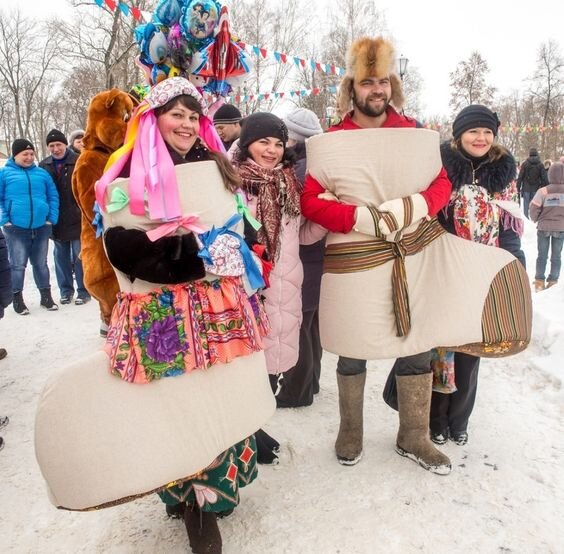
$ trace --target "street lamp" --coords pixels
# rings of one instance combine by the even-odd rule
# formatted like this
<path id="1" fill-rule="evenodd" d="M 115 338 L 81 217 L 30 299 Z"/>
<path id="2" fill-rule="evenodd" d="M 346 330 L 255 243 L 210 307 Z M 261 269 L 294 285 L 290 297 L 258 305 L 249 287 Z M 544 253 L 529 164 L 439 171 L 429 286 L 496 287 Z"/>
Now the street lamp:
<path id="1" fill-rule="evenodd" d="M 407 65 L 409 60 L 405 57 L 402 54 L 399 59 L 399 75 L 401 80 L 403 81 L 404 76 L 407 72 Z"/>

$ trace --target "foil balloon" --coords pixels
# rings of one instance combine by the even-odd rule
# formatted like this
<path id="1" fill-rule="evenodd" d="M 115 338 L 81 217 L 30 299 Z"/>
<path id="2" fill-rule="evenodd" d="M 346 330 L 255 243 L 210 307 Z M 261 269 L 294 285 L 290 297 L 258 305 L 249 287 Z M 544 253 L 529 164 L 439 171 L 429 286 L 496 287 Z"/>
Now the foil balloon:
<path id="1" fill-rule="evenodd" d="M 185 38 L 190 42 L 194 42 L 202 44 L 210 41 L 219 19 L 221 5 L 216 0 L 202 0 L 200 1 L 190 0 L 183 10 L 180 20 L 180 25 Z"/>
<path id="2" fill-rule="evenodd" d="M 169 51 L 167 37 L 162 26 L 152 23 L 148 23 L 135 28 L 135 38 L 138 44 L 141 54 L 141 62 L 148 64 L 160 64 L 168 57 Z"/>
<path id="3" fill-rule="evenodd" d="M 153 21 L 157 21 L 169 27 L 179 22 L 181 16 L 182 4 L 182 0 L 160 0 L 155 9 L 153 16 Z"/>

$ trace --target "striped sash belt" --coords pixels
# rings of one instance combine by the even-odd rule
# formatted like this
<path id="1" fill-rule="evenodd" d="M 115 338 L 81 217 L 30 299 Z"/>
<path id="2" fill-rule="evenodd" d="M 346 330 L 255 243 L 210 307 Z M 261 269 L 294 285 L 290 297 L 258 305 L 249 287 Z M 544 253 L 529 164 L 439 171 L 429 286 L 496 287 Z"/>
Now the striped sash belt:
<path id="1" fill-rule="evenodd" d="M 366 241 L 327 245 L 324 261 L 324 273 L 344 274 L 368 270 L 393 260 L 392 281 L 392 296 L 395 318 L 397 337 L 404 337 L 410 332 L 411 322 L 407 279 L 405 267 L 405 257 L 419 253 L 432 242 L 446 232 L 436 218 L 422 222 L 414 232 L 405 235 L 396 242 L 391 242 L 378 238 Z"/>

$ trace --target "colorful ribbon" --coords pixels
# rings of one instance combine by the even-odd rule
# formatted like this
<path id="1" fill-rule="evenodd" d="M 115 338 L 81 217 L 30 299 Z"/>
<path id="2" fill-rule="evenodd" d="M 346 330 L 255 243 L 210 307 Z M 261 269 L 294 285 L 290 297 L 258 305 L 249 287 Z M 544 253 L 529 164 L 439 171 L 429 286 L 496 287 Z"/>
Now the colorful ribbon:
<path id="1" fill-rule="evenodd" d="M 149 239 L 153 242 L 163 237 L 174 235 L 179 228 L 183 228 L 191 232 L 199 234 L 202 233 L 206 233 L 206 228 L 199 225 L 199 216 L 196 214 L 188 214 L 188 215 L 179 219 L 161 224 L 160 226 L 146 233 Z"/>
<path id="2" fill-rule="evenodd" d="M 95 228 L 96 238 L 98 238 L 104 233 L 103 219 L 98 202 L 95 202 L 93 207 L 94 217 L 91 223 Z"/>
<path id="3" fill-rule="evenodd" d="M 211 230 L 198 235 L 204 246 L 197 255 L 210 265 L 214 263 L 209 248 L 218 237 L 223 234 L 229 235 L 237 239 L 239 243 L 239 247 L 244 263 L 247 276 L 250 284 L 253 289 L 265 288 L 265 284 L 264 280 L 248 246 L 243 237 L 229 229 L 242 220 L 241 214 L 235 214 L 226 222 L 224 226 L 217 228 L 214 226 Z"/>
<path id="4" fill-rule="evenodd" d="M 237 212 L 244 217 L 255 230 L 259 230 L 262 226 L 260 222 L 253 217 L 243 198 L 242 194 L 236 192 L 235 198 L 236 200 Z"/>
<path id="5" fill-rule="evenodd" d="M 118 187 L 117 187 L 112 190 L 110 201 L 105 208 L 108 213 L 113 213 L 121 210 L 126 207 L 129 203 L 129 197 L 125 191 Z"/>

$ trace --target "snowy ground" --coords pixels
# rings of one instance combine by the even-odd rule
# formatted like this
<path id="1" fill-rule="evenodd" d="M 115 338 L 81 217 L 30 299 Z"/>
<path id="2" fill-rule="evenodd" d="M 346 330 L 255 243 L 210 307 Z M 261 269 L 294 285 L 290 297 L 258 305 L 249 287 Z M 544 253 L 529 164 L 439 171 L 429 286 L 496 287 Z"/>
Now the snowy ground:
<path id="1" fill-rule="evenodd" d="M 365 407 L 365 457 L 355 468 L 337 465 L 332 449 L 338 423 L 338 412 L 334 355 L 324 356 L 321 391 L 312 408 L 278 411 L 265 428 L 282 442 L 281 465 L 261 468 L 258 481 L 242 491 L 242 502 L 232 516 L 220 522 L 225 554 L 332 553 L 448 553 L 452 552 L 511 553 L 564 553 L 564 395 L 562 385 L 564 366 L 564 283 L 534 296 L 534 338 L 527 351 L 511 358 L 483 361 L 477 404 L 471 422 L 469 443 L 461 448 L 450 443 L 443 448 L 453 461 L 453 471 L 447 478 L 431 474 L 393 452 L 398 416 L 381 401 L 381 391 L 391 363 L 372 363 L 368 377 Z M 35 553 L 177 553 L 190 551 L 183 522 L 168 519 L 156 495 L 95 513 L 73 513 L 55 510 L 48 501 L 34 456 L 33 429 L 36 400 L 49 373 L 72 360 L 100 348 L 97 307 L 93 302 L 85 306 L 64 306 L 54 314 L 39 309 L 38 295 L 29 279 L 24 294 L 32 315 L 18 317 L 10 307 L 0 324 L 1 344 L 9 350 L 9 357 L 0 362 L 0 415 L 9 415 L 11 423 L 0 432 L 7 443 L 0 455 L 0 552 Z M 535 227 L 528 223 L 524 243 L 531 277 L 536 255 Z"/>

